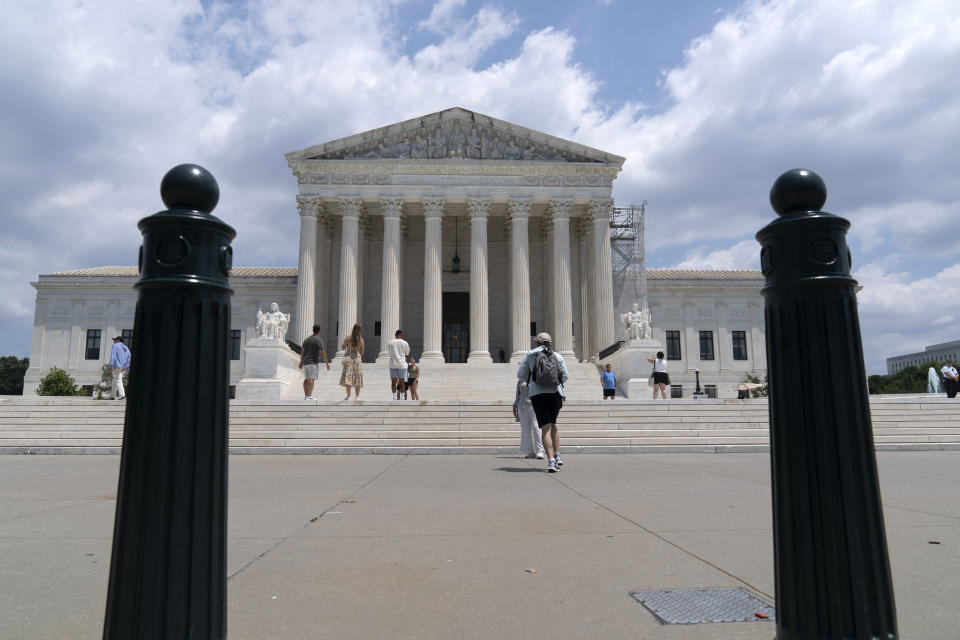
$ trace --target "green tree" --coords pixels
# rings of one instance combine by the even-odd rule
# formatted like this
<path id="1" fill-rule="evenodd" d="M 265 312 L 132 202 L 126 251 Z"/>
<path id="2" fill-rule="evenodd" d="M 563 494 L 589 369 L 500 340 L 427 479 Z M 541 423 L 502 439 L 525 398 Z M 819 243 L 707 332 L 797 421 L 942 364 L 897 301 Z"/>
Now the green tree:
<path id="1" fill-rule="evenodd" d="M 943 364 L 935 361 L 929 361 L 918 366 L 908 366 L 894 375 L 872 375 L 868 377 L 868 386 L 870 394 L 904 394 L 927 393 L 928 372 L 931 367 L 936 371 L 942 387 L 943 381 L 939 371 Z"/>
<path id="2" fill-rule="evenodd" d="M 37 394 L 41 396 L 71 396 L 84 395 L 83 390 L 78 386 L 73 378 L 65 371 L 57 367 L 53 367 L 48 374 L 41 379 L 39 387 L 37 389 Z"/>
<path id="3" fill-rule="evenodd" d="M 762 384 L 763 386 L 749 391 L 750 397 L 755 398 L 767 397 L 768 393 L 768 375 L 766 372 L 763 380 L 749 373 L 745 373 L 745 378 L 743 382 Z"/>
<path id="4" fill-rule="evenodd" d="M 29 364 L 29 358 L 18 358 L 15 356 L 2 356 L 0 359 L 0 395 L 22 395 L 24 377 Z"/>

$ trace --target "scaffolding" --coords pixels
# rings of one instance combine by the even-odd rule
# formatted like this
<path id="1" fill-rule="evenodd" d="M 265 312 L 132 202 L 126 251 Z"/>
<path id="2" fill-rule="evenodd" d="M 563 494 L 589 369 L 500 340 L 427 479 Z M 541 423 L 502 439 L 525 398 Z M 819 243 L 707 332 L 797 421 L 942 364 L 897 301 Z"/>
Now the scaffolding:
<path id="1" fill-rule="evenodd" d="M 614 206 L 610 222 L 610 231 L 614 302 L 614 307 L 618 307 L 629 276 L 633 281 L 633 293 L 640 302 L 641 308 L 646 309 L 647 299 L 644 236 L 644 215 L 647 201 L 643 200 L 639 205 Z"/>

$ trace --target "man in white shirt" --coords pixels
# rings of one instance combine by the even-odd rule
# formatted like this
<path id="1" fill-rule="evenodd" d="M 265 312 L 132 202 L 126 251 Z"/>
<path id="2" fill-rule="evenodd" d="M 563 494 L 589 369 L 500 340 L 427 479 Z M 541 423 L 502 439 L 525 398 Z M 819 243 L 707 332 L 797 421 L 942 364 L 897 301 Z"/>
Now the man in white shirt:
<path id="1" fill-rule="evenodd" d="M 945 388 L 948 398 L 955 398 L 958 391 L 958 386 L 960 386 L 960 377 L 958 377 L 958 371 L 953 365 L 952 360 L 948 358 L 945 365 L 942 367 L 941 372 L 943 374 L 945 383 Z"/>
<path id="2" fill-rule="evenodd" d="M 398 400 L 406 393 L 405 383 L 407 372 L 407 364 L 406 360 L 410 350 L 409 344 L 402 337 L 403 333 L 400 329 L 395 332 L 395 338 L 387 343 L 387 350 L 389 357 L 389 369 L 391 381 L 392 397 Z"/>

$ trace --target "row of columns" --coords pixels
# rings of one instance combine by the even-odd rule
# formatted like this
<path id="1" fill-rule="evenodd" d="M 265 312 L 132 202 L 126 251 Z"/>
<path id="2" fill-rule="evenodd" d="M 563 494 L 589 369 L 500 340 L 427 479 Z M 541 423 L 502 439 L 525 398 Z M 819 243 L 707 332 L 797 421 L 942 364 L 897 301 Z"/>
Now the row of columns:
<path id="1" fill-rule="evenodd" d="M 592 200 L 589 209 L 590 223 L 581 227 L 581 251 L 587 250 L 592 282 L 581 275 L 581 339 L 584 353 L 594 354 L 614 342 L 613 301 L 609 224 L 613 200 Z M 573 358 L 573 317 L 571 287 L 570 226 L 572 199 L 552 199 L 548 206 L 551 265 L 550 313 L 554 347 L 564 358 Z M 511 361 L 518 361 L 530 347 L 530 303 L 529 222 L 532 199 L 509 199 L 507 216 L 510 247 L 510 295 Z M 467 203 L 471 227 L 470 276 L 470 348 L 468 363 L 492 362 L 489 350 L 489 273 L 487 232 L 490 199 L 469 197 Z M 442 223 L 446 199 L 440 197 L 422 198 L 425 223 L 423 345 L 422 360 L 442 360 Z M 310 334 L 315 317 L 323 317 L 325 295 L 317 296 L 317 230 L 320 208 L 315 200 L 302 199 L 298 202 L 301 216 L 297 296 L 295 311 L 295 339 L 301 341 Z M 387 358 L 386 346 L 400 322 L 401 236 L 403 197 L 382 197 L 381 202 L 384 223 L 381 302 L 382 333 L 378 359 Z M 338 348 L 358 321 L 359 225 L 364 206 L 361 197 L 339 197 L 341 228 L 339 322 Z M 320 253 L 328 260 L 330 248 L 326 245 Z"/>

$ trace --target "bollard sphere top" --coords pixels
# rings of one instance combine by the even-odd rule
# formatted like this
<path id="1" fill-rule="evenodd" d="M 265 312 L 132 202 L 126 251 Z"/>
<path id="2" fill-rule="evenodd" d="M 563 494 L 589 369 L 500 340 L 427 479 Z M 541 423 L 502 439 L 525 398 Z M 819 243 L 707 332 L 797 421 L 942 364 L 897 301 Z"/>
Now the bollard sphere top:
<path id="1" fill-rule="evenodd" d="M 786 216 L 793 212 L 819 211 L 826 201 L 827 191 L 825 183 L 819 175 L 810 170 L 797 168 L 786 172 L 779 176 L 773 185 L 770 192 L 770 201 L 773 209 L 781 216 Z"/>
<path id="2" fill-rule="evenodd" d="M 163 178 L 160 187 L 161 197 L 167 209 L 179 209 L 211 213 L 217 204 L 219 199 L 219 186 L 211 173 L 201 166 L 194 164 L 181 164 L 170 169 Z"/>

